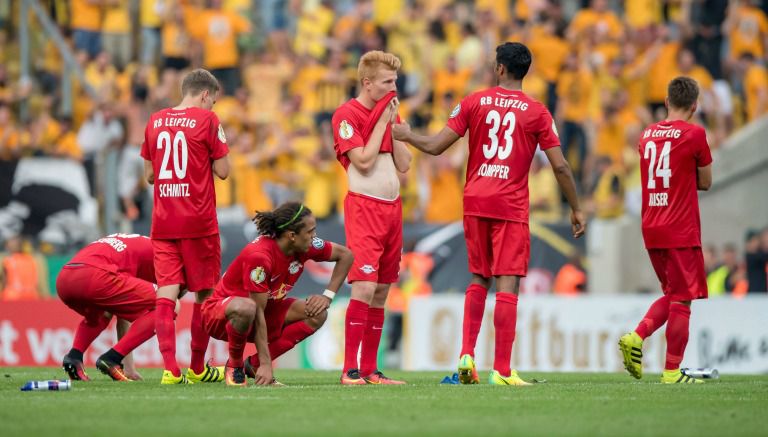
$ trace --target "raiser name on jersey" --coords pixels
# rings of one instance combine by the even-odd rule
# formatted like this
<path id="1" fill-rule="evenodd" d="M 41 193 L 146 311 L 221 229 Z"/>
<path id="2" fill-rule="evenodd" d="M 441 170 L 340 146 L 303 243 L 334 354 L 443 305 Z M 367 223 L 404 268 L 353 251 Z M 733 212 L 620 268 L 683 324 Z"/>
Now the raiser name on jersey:
<path id="1" fill-rule="evenodd" d="M 528 103 L 517 99 L 511 99 L 499 97 L 492 97 L 489 96 L 485 97 L 480 97 L 480 106 L 492 105 L 499 108 L 504 108 L 519 109 L 522 111 L 526 111 L 528 108 Z"/>
<path id="2" fill-rule="evenodd" d="M 664 206 L 668 206 L 668 193 L 649 193 L 649 200 L 648 207 Z"/>
<path id="3" fill-rule="evenodd" d="M 158 187 L 160 197 L 189 197 L 189 183 L 169 183 L 167 184 L 159 184 Z"/>

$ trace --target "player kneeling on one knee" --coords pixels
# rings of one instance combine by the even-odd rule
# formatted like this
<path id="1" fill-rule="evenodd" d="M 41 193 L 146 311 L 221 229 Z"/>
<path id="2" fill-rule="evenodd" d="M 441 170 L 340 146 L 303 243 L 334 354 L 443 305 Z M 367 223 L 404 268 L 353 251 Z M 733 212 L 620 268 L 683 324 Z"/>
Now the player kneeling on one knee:
<path id="1" fill-rule="evenodd" d="M 203 326 L 212 337 L 228 342 L 229 352 L 225 380 L 228 385 L 246 385 L 246 376 L 254 378 L 257 385 L 274 384 L 272 361 L 312 334 L 323 325 L 327 317 L 327 310 L 336 292 L 342 284 L 353 262 L 353 254 L 345 247 L 316 237 L 316 221 L 310 210 L 300 203 L 290 202 L 282 205 L 273 211 L 258 212 L 254 219 L 260 236 L 245 246 L 229 267 L 217 285 L 213 295 L 203 306 Z M 327 289 L 321 294 L 311 295 L 304 300 L 286 297 L 299 278 L 307 260 L 336 262 Z M 250 341 L 256 344 L 257 354 L 243 360 L 244 345 Z"/>

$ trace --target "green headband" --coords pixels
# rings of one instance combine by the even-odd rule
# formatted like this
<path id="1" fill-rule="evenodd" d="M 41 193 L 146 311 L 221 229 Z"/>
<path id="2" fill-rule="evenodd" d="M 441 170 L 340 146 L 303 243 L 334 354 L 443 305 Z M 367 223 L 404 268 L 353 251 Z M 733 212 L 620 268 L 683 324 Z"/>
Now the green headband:
<path id="1" fill-rule="evenodd" d="M 294 216 L 287 222 L 277 227 L 278 229 L 282 229 L 292 224 L 299 216 L 303 210 L 304 208 L 303 204 L 302 204 Z"/>

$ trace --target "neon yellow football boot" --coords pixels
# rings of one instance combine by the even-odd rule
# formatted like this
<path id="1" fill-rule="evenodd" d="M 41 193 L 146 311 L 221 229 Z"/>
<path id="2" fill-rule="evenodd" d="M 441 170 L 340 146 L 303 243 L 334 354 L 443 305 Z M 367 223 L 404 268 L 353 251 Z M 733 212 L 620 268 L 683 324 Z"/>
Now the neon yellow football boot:
<path id="1" fill-rule="evenodd" d="M 637 333 L 633 331 L 622 336 L 619 341 L 619 348 L 622 355 L 625 368 L 631 376 L 637 379 L 641 379 L 643 374 L 642 363 L 643 354 L 642 349 L 643 341 Z"/>
<path id="2" fill-rule="evenodd" d="M 186 376 L 190 383 L 211 383 L 223 381 L 225 376 L 224 366 L 216 367 L 206 363 L 203 372 L 197 374 L 190 368 L 188 368 Z"/>
<path id="3" fill-rule="evenodd" d="M 477 372 L 475 363 L 472 356 L 468 354 L 461 355 L 460 362 L 458 368 L 459 382 L 462 384 L 479 384 L 479 376 Z"/>
<path id="4" fill-rule="evenodd" d="M 186 376 L 182 374 L 178 377 L 175 377 L 172 372 L 168 370 L 164 370 L 160 384 L 163 385 L 186 384 L 190 384 L 190 383 Z"/>
<path id="5" fill-rule="evenodd" d="M 511 370 L 510 376 L 506 377 L 501 375 L 498 371 L 494 370 L 490 373 L 489 380 L 489 384 L 494 385 L 521 386 L 529 386 L 533 384 L 527 382 L 520 378 L 516 370 Z"/>
<path id="6" fill-rule="evenodd" d="M 694 378 L 690 376 L 683 374 L 679 368 L 674 370 L 664 370 L 661 379 L 661 383 L 666 384 L 701 384 L 705 382 L 704 380 Z"/>

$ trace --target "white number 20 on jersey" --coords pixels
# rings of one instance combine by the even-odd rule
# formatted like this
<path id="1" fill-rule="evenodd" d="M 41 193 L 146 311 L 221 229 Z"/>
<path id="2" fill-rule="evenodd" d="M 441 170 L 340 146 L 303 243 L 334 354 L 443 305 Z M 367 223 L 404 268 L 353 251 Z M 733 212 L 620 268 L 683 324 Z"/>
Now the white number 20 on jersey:
<path id="1" fill-rule="evenodd" d="M 672 173 L 669 164 L 671 149 L 671 141 L 665 141 L 662 148 L 661 153 L 656 163 L 657 153 L 657 148 L 656 143 L 652 141 L 648 141 L 645 146 L 644 155 L 644 159 L 649 159 L 647 189 L 656 189 L 656 178 L 661 178 L 664 190 L 670 188 L 670 180 Z"/>
<path id="2" fill-rule="evenodd" d="M 161 131 L 157 138 L 157 149 L 163 149 L 164 152 L 159 174 L 157 179 L 169 179 L 174 175 L 168 168 L 171 152 L 173 155 L 173 169 L 177 179 L 182 179 L 186 176 L 188 157 L 188 145 L 183 131 L 177 131 L 171 144 L 170 132 L 165 131 Z"/>

